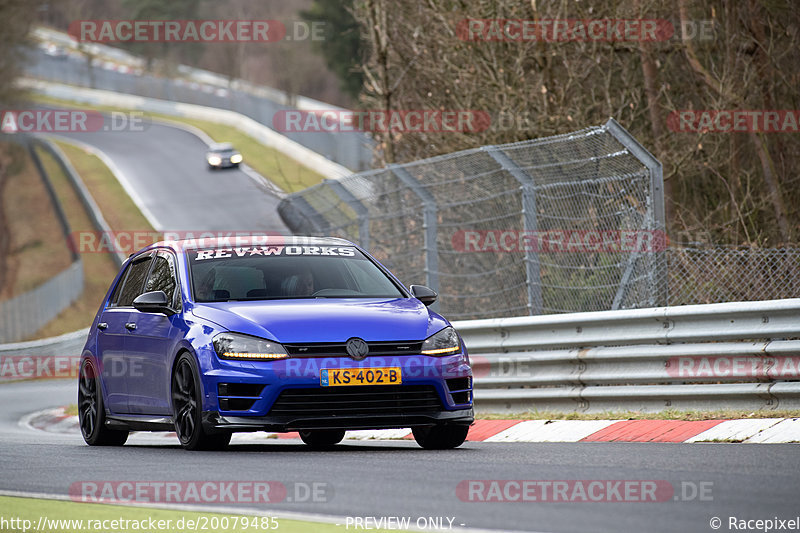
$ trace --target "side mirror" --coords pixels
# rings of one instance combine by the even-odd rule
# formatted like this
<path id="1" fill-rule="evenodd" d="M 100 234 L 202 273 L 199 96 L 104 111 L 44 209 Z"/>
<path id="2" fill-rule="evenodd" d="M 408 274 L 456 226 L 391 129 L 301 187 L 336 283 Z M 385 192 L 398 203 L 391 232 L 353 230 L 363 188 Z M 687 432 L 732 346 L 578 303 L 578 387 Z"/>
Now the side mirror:
<path id="1" fill-rule="evenodd" d="M 135 298 L 133 302 L 133 307 L 142 312 L 151 313 L 163 313 L 167 315 L 175 314 L 173 313 L 175 312 L 170 309 L 166 294 L 162 291 L 158 290 L 144 293 Z"/>
<path id="2" fill-rule="evenodd" d="M 425 286 L 421 285 L 411 285 L 410 290 L 413 296 L 421 301 L 425 306 L 429 306 L 435 302 L 438 298 L 438 294 L 433 290 Z"/>

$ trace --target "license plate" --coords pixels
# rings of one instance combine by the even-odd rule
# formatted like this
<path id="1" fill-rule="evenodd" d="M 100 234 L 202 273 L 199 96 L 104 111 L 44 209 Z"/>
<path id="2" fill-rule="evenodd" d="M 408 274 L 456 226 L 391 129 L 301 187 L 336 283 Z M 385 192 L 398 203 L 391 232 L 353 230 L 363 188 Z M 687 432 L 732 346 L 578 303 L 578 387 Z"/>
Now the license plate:
<path id="1" fill-rule="evenodd" d="M 322 387 L 333 386 L 376 385 L 389 385 L 402 383 L 401 370 L 399 367 L 388 367 L 386 368 L 355 368 L 333 369 L 321 369 L 320 374 L 320 383 Z"/>

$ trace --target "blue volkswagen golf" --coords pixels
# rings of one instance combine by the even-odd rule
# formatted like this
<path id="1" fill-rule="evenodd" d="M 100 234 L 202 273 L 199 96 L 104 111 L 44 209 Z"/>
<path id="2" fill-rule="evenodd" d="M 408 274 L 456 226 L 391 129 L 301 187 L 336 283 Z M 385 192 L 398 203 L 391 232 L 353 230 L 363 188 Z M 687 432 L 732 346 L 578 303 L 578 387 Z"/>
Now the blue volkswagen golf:
<path id="1" fill-rule="evenodd" d="M 126 261 L 110 288 L 94 320 L 81 359 L 78 393 L 80 429 L 89 445 L 124 445 L 130 431 L 175 431 L 184 449 L 218 449 L 226 447 L 234 431 L 298 432 L 304 442 L 314 448 L 327 448 L 340 442 L 348 429 L 411 428 L 418 445 L 428 449 L 446 449 L 461 446 L 473 421 L 471 368 L 464 344 L 449 322 L 428 308 L 438 297 L 432 289 L 414 284 L 407 290 L 385 267 L 352 242 L 331 238 L 255 236 L 246 239 L 160 242 L 135 253 Z"/>

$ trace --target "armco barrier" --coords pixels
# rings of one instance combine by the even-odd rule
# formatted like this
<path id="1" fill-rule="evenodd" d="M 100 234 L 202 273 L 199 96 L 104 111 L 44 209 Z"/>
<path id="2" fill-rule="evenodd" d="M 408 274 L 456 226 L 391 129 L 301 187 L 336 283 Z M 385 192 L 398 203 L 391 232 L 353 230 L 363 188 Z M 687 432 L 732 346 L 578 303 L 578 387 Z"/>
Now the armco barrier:
<path id="1" fill-rule="evenodd" d="M 88 330 L 84 329 L 58 336 L 39 340 L 15 343 L 0 344 L 0 357 L 13 356 L 45 356 L 49 355 L 56 356 L 79 356 L 87 339 Z"/>
<path id="2" fill-rule="evenodd" d="M 11 342 L 31 336 L 45 324 L 53 319 L 63 310 L 79 297 L 83 290 L 84 280 L 83 263 L 79 258 L 63 271 L 37 287 L 15 297 L 0 302 L 0 342 Z"/>
<path id="3" fill-rule="evenodd" d="M 593 412 L 631 410 L 649 412 L 670 409 L 800 409 L 800 299 L 730 303 L 466 321 L 454 323 L 469 349 L 475 374 L 475 400 L 477 409 L 490 412 L 555 411 L 578 411 Z"/>

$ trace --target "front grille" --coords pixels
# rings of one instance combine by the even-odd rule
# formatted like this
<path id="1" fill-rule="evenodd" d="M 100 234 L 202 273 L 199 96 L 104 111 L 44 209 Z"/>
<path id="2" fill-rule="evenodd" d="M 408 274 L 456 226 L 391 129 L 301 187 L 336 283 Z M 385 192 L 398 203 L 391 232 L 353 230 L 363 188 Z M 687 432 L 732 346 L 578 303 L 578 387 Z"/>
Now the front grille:
<path id="1" fill-rule="evenodd" d="M 295 357 L 349 357 L 346 348 L 346 343 L 309 343 L 307 344 L 283 344 L 288 354 Z M 418 341 L 392 341 L 390 342 L 367 342 L 369 349 L 368 356 L 413 355 L 419 355 L 422 348 L 422 342 Z"/>
<path id="2" fill-rule="evenodd" d="M 281 416 L 293 415 L 307 417 L 382 415 L 400 415 L 408 413 L 434 412 L 442 409 L 441 401 L 434 387 L 426 385 L 402 385 L 382 386 L 353 386 L 289 389 L 283 390 L 270 411 L 270 415 Z"/>

